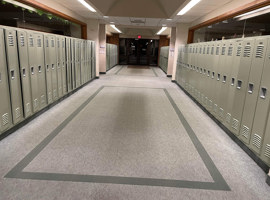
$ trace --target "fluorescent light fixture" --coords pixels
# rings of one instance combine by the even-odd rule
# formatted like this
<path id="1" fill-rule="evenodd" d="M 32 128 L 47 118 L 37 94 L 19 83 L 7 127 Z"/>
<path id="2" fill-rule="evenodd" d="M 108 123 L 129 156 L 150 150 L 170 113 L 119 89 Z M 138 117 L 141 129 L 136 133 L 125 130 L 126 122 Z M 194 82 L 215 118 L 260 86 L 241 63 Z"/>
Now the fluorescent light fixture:
<path id="1" fill-rule="evenodd" d="M 267 6 L 260 8 L 246 13 L 239 15 L 233 18 L 237 18 L 239 21 L 247 19 L 261 15 L 265 14 L 270 12 L 270 6 Z"/>
<path id="2" fill-rule="evenodd" d="M 118 28 L 117 29 L 115 25 L 110 25 L 111 27 L 117 31 L 117 32 L 122 33 Z"/>
<path id="3" fill-rule="evenodd" d="M 162 24 L 163 28 L 164 27 L 168 26 L 166 24 Z"/>
<path id="4" fill-rule="evenodd" d="M 104 18 L 110 18 L 108 16 L 104 16 Z"/>
<path id="5" fill-rule="evenodd" d="M 201 1 L 202 0 L 191 0 L 177 15 L 183 15 L 189 11 L 189 10 Z"/>
<path id="6" fill-rule="evenodd" d="M 38 11 L 34 8 L 19 2 L 12 0 L 4 0 L 4 1 L 18 6 L 35 12 Z"/>
<path id="7" fill-rule="evenodd" d="M 167 29 L 167 27 L 162 27 L 161 30 L 156 34 L 159 35 Z"/>
<path id="8" fill-rule="evenodd" d="M 85 1 L 83 0 L 78 0 L 78 1 L 92 12 L 96 12 L 96 10 Z"/>
<path id="9" fill-rule="evenodd" d="M 171 21 L 173 19 L 168 19 L 166 20 Z"/>

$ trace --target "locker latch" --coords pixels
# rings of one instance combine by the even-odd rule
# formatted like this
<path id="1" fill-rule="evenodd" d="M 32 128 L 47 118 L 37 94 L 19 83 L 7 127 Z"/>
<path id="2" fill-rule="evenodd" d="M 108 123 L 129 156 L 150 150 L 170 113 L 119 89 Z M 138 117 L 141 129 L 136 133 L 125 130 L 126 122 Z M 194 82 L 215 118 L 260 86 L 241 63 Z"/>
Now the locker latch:
<path id="1" fill-rule="evenodd" d="M 248 93 L 251 94 L 253 93 L 254 84 L 250 83 L 249 84 L 248 89 Z"/>
<path id="2" fill-rule="evenodd" d="M 240 90 L 242 85 L 242 81 L 240 80 L 238 80 L 237 85 L 237 89 L 239 89 Z"/>
<path id="3" fill-rule="evenodd" d="M 261 88 L 261 92 L 260 97 L 263 99 L 267 98 L 266 97 L 267 89 L 265 88 Z"/>
<path id="4" fill-rule="evenodd" d="M 13 70 L 9 71 L 11 72 L 11 79 L 13 80 L 15 77 L 15 71 Z"/>

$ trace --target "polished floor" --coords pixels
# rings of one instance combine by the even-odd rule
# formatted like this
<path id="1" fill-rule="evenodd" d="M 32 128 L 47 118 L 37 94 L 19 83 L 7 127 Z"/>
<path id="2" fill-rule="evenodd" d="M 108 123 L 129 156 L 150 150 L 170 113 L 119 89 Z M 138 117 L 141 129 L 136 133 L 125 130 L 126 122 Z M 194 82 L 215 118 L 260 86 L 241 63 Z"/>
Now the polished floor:
<path id="1" fill-rule="evenodd" d="M 0 200 L 19 200 L 84 199 L 117 200 L 124 199 L 144 200 L 159 199 L 243 199 L 247 200 L 262 199 L 270 199 L 269 186 L 265 183 L 266 175 L 246 153 L 236 144 L 193 102 L 157 67 L 145 67 L 117 66 L 104 75 L 94 81 L 0 142 Z"/>

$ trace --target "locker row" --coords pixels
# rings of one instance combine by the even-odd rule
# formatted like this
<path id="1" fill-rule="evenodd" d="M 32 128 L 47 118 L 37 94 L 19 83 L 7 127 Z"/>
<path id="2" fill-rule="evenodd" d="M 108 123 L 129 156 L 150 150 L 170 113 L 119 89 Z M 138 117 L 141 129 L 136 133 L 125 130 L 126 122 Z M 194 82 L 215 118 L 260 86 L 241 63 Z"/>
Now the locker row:
<path id="1" fill-rule="evenodd" d="M 191 44 L 179 47 L 176 76 L 176 82 L 180 85 L 203 106 L 218 120 L 235 135 L 262 160 L 270 167 L 270 119 L 269 115 L 270 95 L 269 91 L 270 87 L 270 36 L 256 37 L 199 43 Z"/>
<path id="2" fill-rule="evenodd" d="M 0 134 L 8 130 L 12 127 L 69 93 L 83 84 L 95 78 L 95 46 L 94 42 L 51 34 L 10 27 L 0 26 L 0 103 Z"/>
<path id="3" fill-rule="evenodd" d="M 161 47 L 160 51 L 159 64 L 160 68 L 166 73 L 167 73 L 168 63 L 169 50 L 169 46 L 164 46 L 166 47 Z"/>
<path id="4" fill-rule="evenodd" d="M 117 45 L 111 44 L 106 44 L 106 69 L 107 71 L 114 67 L 116 64 L 117 66 L 118 60 L 118 49 Z"/>

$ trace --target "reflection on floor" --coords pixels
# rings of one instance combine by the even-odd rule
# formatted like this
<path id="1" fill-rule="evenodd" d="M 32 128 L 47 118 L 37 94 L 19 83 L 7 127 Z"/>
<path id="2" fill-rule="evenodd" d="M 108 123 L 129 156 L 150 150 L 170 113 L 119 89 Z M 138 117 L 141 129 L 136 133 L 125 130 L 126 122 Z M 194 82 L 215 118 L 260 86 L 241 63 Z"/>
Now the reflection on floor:
<path id="1" fill-rule="evenodd" d="M 270 199 L 269 188 L 265 182 L 265 174 L 230 138 L 158 68 L 150 67 L 137 68 L 126 66 L 117 66 L 96 80 L 0 142 L 0 199 L 111 199 L 229 199 Z"/>

